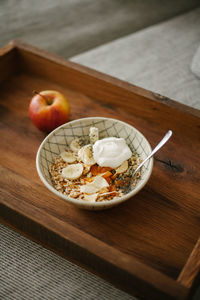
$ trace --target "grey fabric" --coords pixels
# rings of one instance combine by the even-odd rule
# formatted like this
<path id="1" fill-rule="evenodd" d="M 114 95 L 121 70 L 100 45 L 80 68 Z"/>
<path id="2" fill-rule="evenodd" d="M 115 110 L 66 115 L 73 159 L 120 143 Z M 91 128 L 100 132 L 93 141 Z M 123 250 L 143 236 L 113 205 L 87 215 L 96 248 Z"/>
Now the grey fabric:
<path id="1" fill-rule="evenodd" d="M 200 80 L 200 46 L 199 46 L 193 58 L 191 66 L 191 70 Z"/>
<path id="2" fill-rule="evenodd" d="M 192 73 L 190 68 L 192 59 L 196 50 L 199 45 L 200 29 L 200 8 L 157 25 L 152 26 L 148 28 L 101 46 L 97 48 L 72 58 L 72 61 L 80 63 L 134 84 L 166 96 L 193 107 L 200 108 L 200 80 Z"/>
<path id="3" fill-rule="evenodd" d="M 116 288 L 103 280 L 48 250 L 0 224 L 0 300 L 43 300 L 90 299 L 103 299 L 111 300 L 117 299 L 130 300 L 135 298 Z"/>
<path id="4" fill-rule="evenodd" d="M 100 0 L 96 1 L 92 0 L 36 0 L 32 1 L 22 0 L 0 0 L 0 26 L 1 30 L 0 39 L 0 48 L 14 38 L 19 38 L 36 46 L 49 50 L 65 57 L 69 57 L 110 41 L 131 33 L 148 26 L 182 13 L 199 5 L 199 0 L 167 0 L 150 0 L 146 1 L 136 0 Z"/>

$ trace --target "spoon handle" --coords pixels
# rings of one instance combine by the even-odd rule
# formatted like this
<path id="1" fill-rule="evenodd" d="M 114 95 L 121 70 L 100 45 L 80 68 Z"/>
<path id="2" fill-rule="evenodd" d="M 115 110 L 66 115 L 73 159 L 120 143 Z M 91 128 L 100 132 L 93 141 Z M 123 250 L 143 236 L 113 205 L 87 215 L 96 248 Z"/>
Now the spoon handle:
<path id="1" fill-rule="evenodd" d="M 172 134 L 172 132 L 170 129 L 165 135 L 163 138 L 153 150 L 150 154 L 150 155 L 146 157 L 146 158 L 135 170 L 133 174 L 133 177 L 137 171 L 144 165 L 146 161 L 152 157 L 164 144 L 168 141 Z"/>

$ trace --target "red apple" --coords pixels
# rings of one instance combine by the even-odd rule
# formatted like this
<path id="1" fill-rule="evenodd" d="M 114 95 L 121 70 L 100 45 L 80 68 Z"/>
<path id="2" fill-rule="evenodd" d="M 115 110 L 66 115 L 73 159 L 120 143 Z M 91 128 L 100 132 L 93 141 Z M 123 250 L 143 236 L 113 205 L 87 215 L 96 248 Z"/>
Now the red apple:
<path id="1" fill-rule="evenodd" d="M 32 121 L 36 127 L 40 130 L 45 132 L 49 132 L 61 125 L 67 122 L 69 118 L 70 109 L 68 101 L 66 99 L 60 92 L 52 90 L 46 90 L 48 91 L 43 91 L 39 93 L 35 92 L 36 95 L 32 98 L 29 107 L 29 115 Z"/>

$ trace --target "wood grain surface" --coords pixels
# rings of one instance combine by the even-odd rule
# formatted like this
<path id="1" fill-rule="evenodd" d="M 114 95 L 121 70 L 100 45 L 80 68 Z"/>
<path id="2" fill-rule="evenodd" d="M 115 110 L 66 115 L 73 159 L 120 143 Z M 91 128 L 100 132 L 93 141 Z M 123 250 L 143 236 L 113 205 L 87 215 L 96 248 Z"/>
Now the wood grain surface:
<path id="1" fill-rule="evenodd" d="M 190 287 L 192 286 L 191 293 L 190 291 L 191 298 L 195 292 L 197 287 L 199 287 L 200 277 L 200 240 L 199 238 L 192 252 L 187 261 L 178 278 L 178 282 L 179 282 L 183 285 L 189 288 Z"/>
<path id="2" fill-rule="evenodd" d="M 0 54 L 0 72 L 6 68 L 13 71 L 1 77 L 0 120 L 0 182 L 1 218 L 2 222 L 9 224 L 34 239 L 91 270 L 125 290 L 146 299 L 151 294 L 154 299 L 185 299 L 195 278 L 185 285 L 182 281 L 178 282 L 176 280 L 194 247 L 200 232 L 200 206 L 199 197 L 200 175 L 199 162 L 200 128 L 199 112 L 182 105 L 178 105 L 172 101 L 163 99 L 159 100 L 156 95 L 118 80 L 61 59 L 15 41 L 13 48 L 5 48 Z M 28 106 L 34 89 L 40 91 L 49 89 L 60 90 L 68 99 L 71 106 L 71 120 L 84 117 L 97 116 L 117 118 L 134 126 L 143 133 L 154 147 L 168 129 L 173 131 L 173 137 L 156 156 L 152 175 L 148 183 L 142 191 L 129 201 L 107 211 L 95 212 L 80 210 L 51 194 L 40 181 L 36 172 L 35 163 L 36 152 L 45 135 L 35 128 L 28 117 Z"/>

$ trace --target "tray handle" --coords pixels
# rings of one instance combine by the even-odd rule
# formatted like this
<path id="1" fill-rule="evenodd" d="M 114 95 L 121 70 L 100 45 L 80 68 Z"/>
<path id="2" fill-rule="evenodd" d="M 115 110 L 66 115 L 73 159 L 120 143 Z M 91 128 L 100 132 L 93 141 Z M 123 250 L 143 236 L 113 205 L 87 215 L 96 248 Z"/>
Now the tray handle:
<path id="1" fill-rule="evenodd" d="M 179 276 L 177 280 L 180 283 L 186 287 L 190 290 L 189 299 L 194 295 L 198 287 L 199 289 L 200 285 L 200 238 L 199 238 L 195 246 L 188 259 Z"/>

